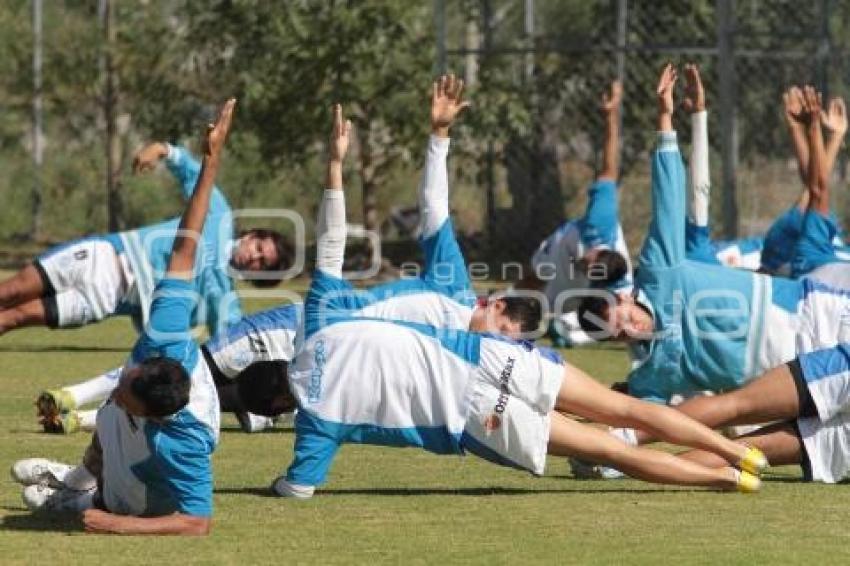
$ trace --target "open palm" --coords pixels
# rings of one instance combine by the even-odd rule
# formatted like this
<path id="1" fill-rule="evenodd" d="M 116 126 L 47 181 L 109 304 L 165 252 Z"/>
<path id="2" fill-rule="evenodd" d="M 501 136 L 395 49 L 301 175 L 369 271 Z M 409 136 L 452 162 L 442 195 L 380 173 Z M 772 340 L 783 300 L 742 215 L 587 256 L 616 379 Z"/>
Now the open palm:
<path id="1" fill-rule="evenodd" d="M 431 124 L 433 129 L 448 129 L 462 110 L 468 107 L 470 103 L 462 98 L 464 85 L 464 81 L 451 74 L 442 76 L 433 83 L 431 106 Z"/>

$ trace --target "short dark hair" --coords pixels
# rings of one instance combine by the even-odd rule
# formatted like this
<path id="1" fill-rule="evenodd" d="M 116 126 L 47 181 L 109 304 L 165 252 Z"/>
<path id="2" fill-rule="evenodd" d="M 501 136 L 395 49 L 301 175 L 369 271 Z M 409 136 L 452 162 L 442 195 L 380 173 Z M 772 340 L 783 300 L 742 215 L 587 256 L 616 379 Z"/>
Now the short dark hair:
<path id="1" fill-rule="evenodd" d="M 130 383 L 130 389 L 134 396 L 144 404 L 146 412 L 145 416 L 162 417 L 176 413 L 187 405 L 189 401 L 191 382 L 189 374 L 183 366 L 174 359 L 164 358 L 151 358 L 144 361 L 138 366 L 142 373 Z"/>
<path id="2" fill-rule="evenodd" d="M 236 377 L 236 384 L 239 397 L 246 411 L 257 415 L 273 417 L 296 408 L 296 402 L 289 388 L 288 377 L 288 362 L 279 361 L 262 361 L 251 364 Z"/>
<path id="3" fill-rule="evenodd" d="M 491 299 L 503 301 L 505 305 L 504 314 L 512 321 L 520 323 L 522 333 L 533 332 L 539 329 L 540 324 L 542 317 L 542 307 L 540 301 L 536 298 L 528 296 L 514 295 L 509 294 L 497 295 Z"/>
<path id="4" fill-rule="evenodd" d="M 592 288 L 603 288 L 608 287 L 619 281 L 625 277 L 628 271 L 626 259 L 622 254 L 616 251 L 607 249 L 602 249 L 597 254 L 595 259 L 587 265 L 589 271 L 592 265 L 593 270 L 604 270 L 605 278 L 594 278 L 589 281 Z"/>
<path id="5" fill-rule="evenodd" d="M 294 246 L 282 234 L 274 230 L 262 228 L 254 228 L 239 232 L 239 238 L 249 235 L 261 240 L 271 239 L 276 249 L 277 260 L 275 263 L 267 265 L 264 271 L 282 271 L 289 268 L 293 264 L 294 258 Z M 253 286 L 259 288 L 266 288 L 273 287 L 282 281 L 280 278 L 258 278 L 249 280 Z"/>
<path id="6" fill-rule="evenodd" d="M 612 337 L 608 328 L 597 323 L 597 319 L 606 320 L 611 304 L 615 304 L 616 298 L 612 293 L 608 293 L 606 297 L 596 295 L 584 297 L 578 307 L 577 314 L 581 329 L 588 334 L 592 335 L 601 335 L 599 340 L 605 340 Z"/>

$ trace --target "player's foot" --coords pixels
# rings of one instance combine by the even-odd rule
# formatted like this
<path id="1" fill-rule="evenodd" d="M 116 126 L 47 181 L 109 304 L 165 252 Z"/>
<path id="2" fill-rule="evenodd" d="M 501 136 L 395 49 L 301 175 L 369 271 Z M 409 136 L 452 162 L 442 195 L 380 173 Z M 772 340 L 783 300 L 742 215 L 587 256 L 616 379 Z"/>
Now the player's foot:
<path id="1" fill-rule="evenodd" d="M 616 469 L 605 466 L 593 464 L 576 458 L 570 458 L 569 461 L 573 475 L 576 479 L 622 479 L 626 477 L 623 473 Z"/>
<path id="2" fill-rule="evenodd" d="M 80 512 L 93 506 L 92 502 L 94 490 L 80 491 L 53 488 L 45 485 L 30 485 L 23 490 L 22 497 L 25 504 L 31 511 L 38 512 Z"/>
<path id="3" fill-rule="evenodd" d="M 766 470 L 769 465 L 768 461 L 762 451 L 755 447 L 749 446 L 744 456 L 737 465 L 738 468 L 755 476 L 760 477 L 762 473 Z"/>
<path id="4" fill-rule="evenodd" d="M 242 430 L 247 433 L 253 433 L 262 431 L 268 428 L 274 428 L 274 422 L 273 418 L 253 414 L 248 412 L 244 412 L 235 414 Z"/>
<path id="5" fill-rule="evenodd" d="M 747 494 L 760 492 L 762 480 L 757 476 L 742 470 L 735 470 L 737 479 L 736 488 L 738 492 Z"/>
<path id="6" fill-rule="evenodd" d="M 63 463 L 53 461 L 43 458 L 31 458 L 20 460 L 14 463 L 10 471 L 13 479 L 17 482 L 27 486 L 40 484 L 56 488 L 62 487 L 66 474 L 74 467 Z"/>
<path id="7" fill-rule="evenodd" d="M 42 392 L 36 400 L 37 414 L 40 423 L 43 427 L 45 432 L 52 433 L 59 433 L 63 432 L 61 428 L 61 417 L 62 413 L 73 410 L 77 407 L 73 397 L 67 390 L 60 389 L 58 390 L 47 390 Z"/>

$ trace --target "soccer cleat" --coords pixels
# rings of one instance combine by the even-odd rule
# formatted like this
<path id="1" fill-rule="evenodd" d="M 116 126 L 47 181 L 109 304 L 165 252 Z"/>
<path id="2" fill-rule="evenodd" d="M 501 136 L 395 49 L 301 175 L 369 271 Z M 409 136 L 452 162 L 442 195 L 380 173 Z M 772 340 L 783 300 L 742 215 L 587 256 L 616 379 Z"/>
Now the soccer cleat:
<path id="1" fill-rule="evenodd" d="M 93 506 L 93 497 L 95 490 L 79 491 L 67 489 L 58 489 L 43 485 L 30 485 L 23 490 L 22 497 L 27 508 L 35 512 L 80 512 Z"/>
<path id="2" fill-rule="evenodd" d="M 27 486 L 32 485 L 43 485 L 55 488 L 63 487 L 64 478 L 69 471 L 73 469 L 73 466 L 43 458 L 31 458 L 16 461 L 10 470 L 12 478 L 17 482 Z"/>
<path id="3" fill-rule="evenodd" d="M 72 434 L 81 430 L 80 419 L 77 411 L 70 411 L 62 414 L 60 417 L 60 422 L 61 432 L 65 434 Z"/>
<path id="4" fill-rule="evenodd" d="M 768 461 L 762 451 L 755 447 L 749 446 L 744 456 L 739 462 L 737 466 L 741 470 L 753 475 L 760 477 L 762 473 L 766 470 L 769 465 Z"/>
<path id="5" fill-rule="evenodd" d="M 757 476 L 742 470 L 740 471 L 736 470 L 737 481 L 736 488 L 738 492 L 748 494 L 760 492 L 762 480 Z"/>
<path id="6" fill-rule="evenodd" d="M 260 432 L 268 428 L 273 428 L 275 423 L 273 418 L 253 414 L 249 412 L 240 412 L 235 414 L 243 432 L 250 433 Z"/>
<path id="7" fill-rule="evenodd" d="M 626 477 L 622 472 L 613 468 L 601 465 L 597 465 L 575 458 L 570 458 L 569 461 L 573 475 L 577 479 L 622 479 Z"/>
<path id="8" fill-rule="evenodd" d="M 45 432 L 50 433 L 63 433 L 61 415 L 66 412 L 74 410 L 77 407 L 72 395 L 66 390 L 61 389 L 57 390 L 46 390 L 42 392 L 36 400 L 37 414 L 40 423 L 43 427 Z"/>

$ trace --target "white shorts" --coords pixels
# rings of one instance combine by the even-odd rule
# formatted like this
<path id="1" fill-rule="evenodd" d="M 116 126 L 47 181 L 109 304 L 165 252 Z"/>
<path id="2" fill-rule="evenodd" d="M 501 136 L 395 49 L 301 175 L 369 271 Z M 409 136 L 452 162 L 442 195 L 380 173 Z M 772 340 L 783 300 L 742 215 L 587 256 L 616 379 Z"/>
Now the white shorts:
<path id="1" fill-rule="evenodd" d="M 49 293 L 45 303 L 48 327 L 76 327 L 101 320 L 115 313 L 132 285 L 133 279 L 130 269 L 111 243 L 103 238 L 93 237 L 75 241 L 48 251 L 37 259 L 36 265 L 44 278 Z"/>
<path id="2" fill-rule="evenodd" d="M 797 423 L 811 466 L 812 480 L 833 483 L 841 480 L 850 468 L 850 292 L 843 292 L 807 282 L 805 295 L 800 312 L 800 330 L 797 337 L 798 358 L 807 387 L 818 413 L 817 417 L 799 418 Z"/>
<path id="3" fill-rule="evenodd" d="M 469 413 L 464 429 L 463 445 L 466 450 L 476 455 L 499 464 L 526 470 L 541 476 L 545 470 L 551 413 L 564 378 L 564 365 L 549 360 L 534 351 L 525 351 L 511 345 L 490 339 L 482 342 L 480 367 L 476 373 Z"/>
<path id="4" fill-rule="evenodd" d="M 846 260 L 824 265 L 810 272 L 806 277 L 816 280 L 833 287 L 844 289 L 850 289 L 850 263 Z"/>

